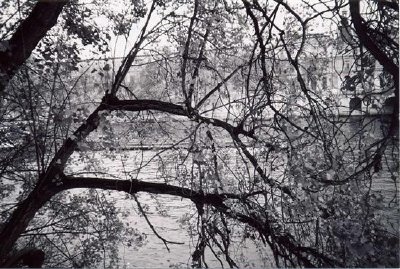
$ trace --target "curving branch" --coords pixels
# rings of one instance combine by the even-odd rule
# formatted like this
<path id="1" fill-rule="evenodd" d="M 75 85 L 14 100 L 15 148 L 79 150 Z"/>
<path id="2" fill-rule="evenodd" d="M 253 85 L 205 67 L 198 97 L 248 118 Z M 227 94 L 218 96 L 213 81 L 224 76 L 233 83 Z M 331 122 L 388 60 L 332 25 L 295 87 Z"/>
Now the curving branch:
<path id="1" fill-rule="evenodd" d="M 271 237 L 273 242 L 283 247 L 290 253 L 297 257 L 300 263 L 308 267 L 313 267 L 315 261 L 324 266 L 341 266 L 340 262 L 329 257 L 319 252 L 315 249 L 311 247 L 306 247 L 295 241 L 292 235 L 286 232 L 279 231 L 273 227 L 273 221 L 267 219 L 265 220 L 252 214 L 248 215 L 242 213 L 231 209 L 225 202 L 234 199 L 243 200 L 244 196 L 233 193 L 205 193 L 201 191 L 196 191 L 188 188 L 180 187 L 163 183 L 158 183 L 135 180 L 123 180 L 102 178 L 84 177 L 77 177 L 65 176 L 53 187 L 59 192 L 65 190 L 77 188 L 94 188 L 108 190 L 122 191 L 133 195 L 139 192 L 145 192 L 155 194 L 165 194 L 189 199 L 197 205 L 209 205 L 230 218 L 237 220 L 254 228 L 264 237 Z"/>
<path id="2" fill-rule="evenodd" d="M 122 180 L 105 178 L 85 177 L 63 176 L 59 184 L 54 186 L 54 190 L 58 192 L 70 189 L 83 188 L 94 188 L 108 190 L 122 191 L 131 194 L 135 194 L 141 192 L 156 194 L 165 194 L 189 199 L 195 203 L 209 204 L 217 208 L 228 208 L 223 202 L 229 199 L 241 199 L 240 195 L 232 193 L 223 193 L 219 194 L 213 193 L 205 193 L 201 191 L 197 191 L 187 188 L 161 183 L 149 182 L 137 180 Z"/>
<path id="3" fill-rule="evenodd" d="M 371 54 L 375 57 L 384 68 L 386 70 L 393 76 L 395 83 L 395 93 L 398 98 L 399 76 L 399 67 L 394 63 L 392 59 L 387 56 L 378 46 L 374 40 L 368 35 L 369 30 L 363 21 L 360 12 L 360 0 L 350 0 L 349 2 L 351 18 L 354 25 L 355 31 L 362 45 L 366 47 Z"/>
<path id="4" fill-rule="evenodd" d="M 359 172 L 348 178 L 354 177 L 368 169 L 374 168 L 375 170 L 379 170 L 380 164 L 385 150 L 390 140 L 389 139 L 398 132 L 399 120 L 399 67 L 384 51 L 380 49 L 378 45 L 368 34 L 370 30 L 363 19 L 360 13 L 360 0 L 350 0 L 349 3 L 351 18 L 357 35 L 361 43 L 379 62 L 387 72 L 392 75 L 394 82 L 394 87 L 395 103 L 393 107 L 393 111 L 391 117 L 391 122 L 387 133 L 380 143 L 372 159 L 372 161 L 367 164 L 366 167 Z M 389 2 L 381 2 L 385 4 Z"/>
<path id="5" fill-rule="evenodd" d="M 107 97 L 103 100 L 103 104 L 99 107 L 101 111 L 102 110 L 116 110 L 131 111 L 136 112 L 134 111 L 154 110 L 164 112 L 171 114 L 183 116 L 187 116 L 187 113 L 183 106 L 167 102 L 155 100 L 148 99 L 144 100 L 120 100 L 116 98 L 107 98 Z"/>

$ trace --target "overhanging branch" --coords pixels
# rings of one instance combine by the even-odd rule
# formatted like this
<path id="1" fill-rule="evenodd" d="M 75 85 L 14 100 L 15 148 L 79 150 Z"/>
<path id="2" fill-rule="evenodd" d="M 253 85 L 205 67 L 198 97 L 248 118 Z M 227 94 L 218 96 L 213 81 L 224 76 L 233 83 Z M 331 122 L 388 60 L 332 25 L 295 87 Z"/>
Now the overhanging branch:
<path id="1" fill-rule="evenodd" d="M 135 194 L 139 192 L 145 192 L 155 194 L 162 194 L 176 196 L 189 199 L 196 203 L 202 203 L 211 205 L 217 208 L 228 208 L 223 202 L 229 199 L 240 199 L 241 196 L 233 193 L 223 193 L 219 194 L 211 193 L 205 193 L 187 188 L 161 183 L 150 182 L 135 180 L 123 180 L 103 178 L 87 177 L 79 177 L 65 176 L 62 181 L 62 185 L 59 186 L 60 191 L 77 188 L 94 188 L 108 190 L 122 191 L 131 194 Z"/>
<path id="2" fill-rule="evenodd" d="M 102 110 L 113 110 L 134 111 L 138 111 L 153 110 L 170 113 L 171 114 L 184 116 L 188 114 L 187 113 L 183 106 L 178 105 L 171 103 L 155 100 L 120 100 L 116 98 L 112 98 L 108 99 L 106 97 L 102 106 Z"/>
<path id="3" fill-rule="evenodd" d="M 247 224 L 255 229 L 265 236 L 271 236 L 274 242 L 283 246 L 298 258 L 301 263 L 309 267 L 313 265 L 311 261 L 314 259 L 319 260 L 322 264 L 331 266 L 340 264 L 341 263 L 319 252 L 315 249 L 310 247 L 305 247 L 295 241 L 293 237 L 287 233 L 280 233 L 271 227 L 271 223 L 267 220 L 263 221 L 252 215 L 248 216 L 239 212 L 234 211 L 228 206 L 223 203 L 230 199 L 237 199 L 242 200 L 244 196 L 231 193 L 205 193 L 182 187 L 161 183 L 150 182 L 135 180 L 123 180 L 103 178 L 85 177 L 80 177 L 64 176 L 62 180 L 62 184 L 56 187 L 59 191 L 77 188 L 94 188 L 106 190 L 111 190 L 122 191 L 133 195 L 139 192 L 145 192 L 155 194 L 165 194 L 189 199 L 196 204 L 207 204 L 212 206 L 222 213 L 243 223 Z"/>

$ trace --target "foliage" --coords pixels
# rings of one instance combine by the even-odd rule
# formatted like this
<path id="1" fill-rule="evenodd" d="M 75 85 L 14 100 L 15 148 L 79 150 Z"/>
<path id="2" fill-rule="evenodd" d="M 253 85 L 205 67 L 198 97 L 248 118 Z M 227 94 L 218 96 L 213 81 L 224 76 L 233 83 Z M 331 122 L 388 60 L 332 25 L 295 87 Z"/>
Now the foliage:
<path id="1" fill-rule="evenodd" d="M 164 238 L 152 221 L 149 206 L 156 203 L 160 216 L 172 214 L 157 199 L 164 194 L 191 200 L 194 205 L 180 223 L 193 236 L 194 246 L 190 261 L 192 267 L 208 266 L 208 252 L 223 266 L 236 267 L 250 264 L 236 250 L 251 243 L 262 254 L 263 266 L 294 267 L 355 267 L 398 266 L 398 221 L 389 215 L 397 209 L 398 155 L 398 31 L 391 30 L 398 22 L 398 2 L 384 1 L 307 1 L 286 2 L 282 1 L 154 1 L 147 6 L 141 1 L 121 1 L 121 8 L 103 0 L 90 2 L 74 0 L 50 4 L 58 7 L 57 25 L 46 24 L 38 45 L 20 63 L 19 50 L 6 44 L 21 31 L 30 39 L 25 23 L 41 6 L 30 1 L 20 2 L 18 8 L 3 0 L 1 15 L 2 52 L 16 61 L 0 61 L 2 87 L 0 114 L 0 192 L 1 202 L 0 264 L 6 265 L 13 252 L 30 247 L 42 249 L 46 254 L 45 266 L 85 267 L 92 266 L 119 267 L 118 245 L 125 244 L 141 247 L 146 237 L 129 223 L 130 212 L 118 207 L 121 191 L 127 193 L 125 200 L 132 203 L 156 237 L 168 249 L 179 242 Z M 123 58 L 102 59 L 110 50 L 110 42 L 123 35 L 128 45 L 133 38 L 129 33 L 136 23 L 142 27 L 133 45 Z M 373 102 L 378 108 L 375 115 L 357 115 L 358 111 L 348 111 L 340 99 L 360 96 L 368 109 Z M 382 106 L 388 96 L 395 99 L 392 111 Z M 100 56 L 97 60 L 82 61 L 83 55 Z M 142 199 L 139 192 L 150 193 L 149 199 Z M 347 20 L 343 14 L 349 11 L 351 16 Z"/>

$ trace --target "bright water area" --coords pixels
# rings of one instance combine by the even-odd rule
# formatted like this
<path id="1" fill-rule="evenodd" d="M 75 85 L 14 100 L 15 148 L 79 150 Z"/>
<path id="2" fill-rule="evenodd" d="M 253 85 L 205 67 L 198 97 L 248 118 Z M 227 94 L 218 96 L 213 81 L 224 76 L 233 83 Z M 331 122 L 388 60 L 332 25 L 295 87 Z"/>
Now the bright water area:
<path id="1" fill-rule="evenodd" d="M 124 219 L 133 227 L 146 235 L 145 245 L 137 247 L 124 244 L 120 245 L 121 266 L 126 268 L 143 267 L 190 267 L 190 258 L 195 246 L 197 239 L 196 235 L 191 236 L 183 220 L 191 216 L 196 216 L 196 211 L 191 201 L 177 197 L 165 195 L 157 195 L 157 197 L 142 192 L 137 196 L 142 205 L 146 207 L 147 214 L 156 231 L 167 240 L 182 243 L 178 245 L 169 244 L 170 251 L 168 251 L 163 243 L 152 231 L 144 219 L 138 212 L 136 202 L 131 198 L 126 199 L 126 194 L 113 192 L 112 196 L 118 207 L 124 210 L 129 210 L 129 214 Z M 112 159 L 102 152 L 94 152 L 91 157 L 99 162 L 95 166 L 109 168 L 108 172 L 122 179 L 126 178 L 124 171 L 129 172 L 132 176 L 138 174 L 135 170 L 139 165 L 151 160 L 146 166 L 141 169 L 138 180 L 155 181 L 160 182 L 160 173 L 157 158 L 152 159 L 158 152 L 153 150 L 139 151 L 131 150 L 117 153 Z M 236 238 L 232 248 L 233 257 L 238 261 L 241 267 L 273 267 L 272 257 L 266 258 L 270 255 L 265 252 L 265 248 L 259 248 L 249 241 L 242 242 L 241 238 Z M 397 207 L 396 188 L 392 176 L 385 171 L 381 171 L 379 180 L 374 182 L 374 189 L 382 193 L 387 201 L 393 200 L 392 208 L 386 209 L 394 229 L 398 228 L 399 214 Z M 211 253 L 207 253 L 209 267 L 221 267 L 219 261 Z M 83 170 L 87 171 L 87 167 L 75 167 L 76 171 Z M 234 161 L 234 157 L 230 160 Z"/>
<path id="2" fill-rule="evenodd" d="M 120 247 L 120 254 L 122 258 L 121 267 L 131 268 L 136 267 L 158 268 L 175 267 L 190 267 L 190 258 L 196 244 L 197 238 L 195 234 L 191 235 L 185 220 L 191 217 L 196 218 L 196 210 L 191 201 L 172 196 L 164 195 L 153 196 L 145 193 L 140 193 L 136 196 L 145 208 L 150 221 L 159 234 L 167 240 L 182 243 L 178 245 L 169 244 L 170 251 L 167 250 L 164 244 L 153 232 L 143 217 L 138 212 L 136 202 L 125 194 L 113 192 L 112 198 L 121 210 L 129 210 L 129 214 L 125 217 L 125 221 L 140 232 L 146 235 L 145 245 L 141 246 L 129 246 L 123 243 Z M 179 151 L 170 151 L 163 154 L 161 159 L 157 155 L 160 151 L 152 150 L 125 150 L 117 152 L 110 152 L 94 151 L 88 155 L 93 161 L 90 168 L 85 166 L 88 164 L 75 164 L 73 170 L 77 172 L 82 171 L 98 171 L 105 167 L 108 168 L 104 171 L 122 179 L 129 179 L 126 174 L 138 179 L 153 182 L 163 182 L 160 164 L 172 171 L 177 171 L 176 162 L 164 163 Z M 383 165 L 383 169 L 376 175 L 373 184 L 373 190 L 383 195 L 386 203 L 389 207 L 380 209 L 388 215 L 387 220 L 394 230 L 398 230 L 400 217 L 398 205 L 397 185 L 398 179 L 388 172 L 387 166 L 398 167 L 398 152 L 393 152 L 394 159 L 386 160 Z M 233 238 L 234 242 L 231 249 L 231 254 L 240 267 L 264 268 L 274 266 L 269 251 L 262 247 L 258 247 L 248 240 L 243 241 L 241 237 Z M 220 263 L 210 252 L 206 253 L 209 267 L 221 267 Z M 227 149 L 231 153 L 228 161 L 230 167 L 235 167 L 236 158 L 240 158 L 234 149 Z M 350 130 L 359 131 L 357 124 L 350 124 Z M 178 185 L 171 177 L 169 184 Z M 134 170 L 142 166 L 140 171 Z M 376 128 L 377 133 L 381 128 Z"/>

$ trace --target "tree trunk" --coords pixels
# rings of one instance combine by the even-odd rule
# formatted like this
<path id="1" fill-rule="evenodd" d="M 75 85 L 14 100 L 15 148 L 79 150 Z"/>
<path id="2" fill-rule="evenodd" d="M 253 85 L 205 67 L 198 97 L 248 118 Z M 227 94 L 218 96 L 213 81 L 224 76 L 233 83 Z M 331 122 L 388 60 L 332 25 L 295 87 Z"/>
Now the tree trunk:
<path id="1" fill-rule="evenodd" d="M 68 0 L 46 1 L 41 0 L 37 3 L 29 15 L 19 26 L 11 38 L 6 44 L 7 48 L 5 51 L 0 51 L 0 94 L 4 90 L 8 83 L 21 66 L 29 57 L 37 45 L 47 33 L 56 23 L 59 16 Z"/>
<path id="2" fill-rule="evenodd" d="M 3 264 L 14 245 L 20 236 L 25 230 L 38 211 L 52 196 L 58 192 L 55 188 L 54 190 L 47 188 L 37 186 L 30 194 L 25 200 L 20 203 L 9 219 L 4 225 L 0 233 L 0 267 L 2 263 Z"/>

